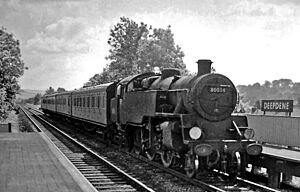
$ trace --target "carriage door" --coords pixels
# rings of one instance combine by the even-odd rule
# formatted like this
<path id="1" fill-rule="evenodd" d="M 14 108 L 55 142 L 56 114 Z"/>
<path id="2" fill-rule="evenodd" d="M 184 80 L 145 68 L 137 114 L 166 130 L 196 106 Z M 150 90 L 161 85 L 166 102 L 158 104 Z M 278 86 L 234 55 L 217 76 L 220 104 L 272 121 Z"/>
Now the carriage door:
<path id="1" fill-rule="evenodd" d="M 68 114 L 71 115 L 72 114 L 72 110 L 70 109 L 72 109 L 71 104 L 72 101 L 71 96 L 68 96 L 67 107 Z"/>

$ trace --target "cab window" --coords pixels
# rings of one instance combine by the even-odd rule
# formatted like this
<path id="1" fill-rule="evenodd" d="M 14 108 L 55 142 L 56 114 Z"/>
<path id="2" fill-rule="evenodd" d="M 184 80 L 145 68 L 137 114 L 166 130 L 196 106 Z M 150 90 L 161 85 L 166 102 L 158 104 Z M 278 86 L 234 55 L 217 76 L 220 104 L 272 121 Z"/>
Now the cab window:
<path id="1" fill-rule="evenodd" d="M 123 89 L 122 85 L 118 85 L 117 90 L 117 96 L 118 96 L 122 97 L 123 95 L 122 96 Z"/>

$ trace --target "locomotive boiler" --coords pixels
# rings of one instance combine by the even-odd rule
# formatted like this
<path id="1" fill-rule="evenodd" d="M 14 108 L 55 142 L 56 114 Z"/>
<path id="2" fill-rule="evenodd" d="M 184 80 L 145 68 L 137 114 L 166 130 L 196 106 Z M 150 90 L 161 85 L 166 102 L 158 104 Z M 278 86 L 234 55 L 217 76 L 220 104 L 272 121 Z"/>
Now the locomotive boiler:
<path id="1" fill-rule="evenodd" d="M 244 171 L 248 160 L 249 155 L 259 155 L 263 148 L 252 140 L 254 133 L 253 129 L 247 127 L 247 120 L 245 116 L 232 116 L 232 113 L 235 108 L 237 100 L 237 91 L 232 81 L 223 75 L 215 73 L 211 73 L 211 60 L 198 60 L 198 74 L 194 75 L 180 76 L 180 71 L 177 69 L 167 69 L 163 70 L 161 75 L 150 73 L 146 73 L 126 78 L 119 82 L 117 86 L 116 97 L 112 98 L 111 106 L 112 110 L 112 121 L 115 122 L 116 130 L 123 130 L 123 140 L 127 141 L 130 148 L 139 153 L 144 153 L 151 161 L 159 157 L 165 167 L 170 167 L 177 163 L 181 164 L 189 177 L 193 177 L 198 173 L 206 173 L 211 169 L 216 168 L 230 174 L 236 174 Z"/>

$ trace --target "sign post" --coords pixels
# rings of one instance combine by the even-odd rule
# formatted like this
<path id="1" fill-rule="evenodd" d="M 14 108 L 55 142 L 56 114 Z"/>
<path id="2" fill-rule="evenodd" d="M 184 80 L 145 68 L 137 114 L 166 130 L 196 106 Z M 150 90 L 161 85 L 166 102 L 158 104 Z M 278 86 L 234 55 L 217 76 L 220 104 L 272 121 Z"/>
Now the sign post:
<path id="1" fill-rule="evenodd" d="M 262 100 L 262 103 L 261 110 L 264 111 L 264 116 L 266 112 L 266 111 L 273 112 L 285 112 L 289 114 L 290 117 L 293 110 L 293 100 Z"/>

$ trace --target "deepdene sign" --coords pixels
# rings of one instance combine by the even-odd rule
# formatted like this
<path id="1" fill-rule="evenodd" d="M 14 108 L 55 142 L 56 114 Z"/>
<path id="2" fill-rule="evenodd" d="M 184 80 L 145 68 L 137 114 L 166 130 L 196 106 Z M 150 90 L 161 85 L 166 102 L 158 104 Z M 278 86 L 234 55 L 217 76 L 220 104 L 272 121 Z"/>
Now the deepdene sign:
<path id="1" fill-rule="evenodd" d="M 293 110 L 293 100 L 262 100 L 262 104 L 261 109 L 263 111 L 282 112 L 287 112 L 291 113 Z"/>

